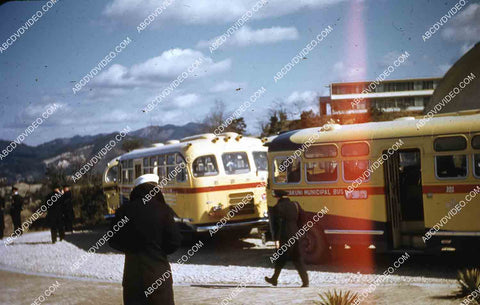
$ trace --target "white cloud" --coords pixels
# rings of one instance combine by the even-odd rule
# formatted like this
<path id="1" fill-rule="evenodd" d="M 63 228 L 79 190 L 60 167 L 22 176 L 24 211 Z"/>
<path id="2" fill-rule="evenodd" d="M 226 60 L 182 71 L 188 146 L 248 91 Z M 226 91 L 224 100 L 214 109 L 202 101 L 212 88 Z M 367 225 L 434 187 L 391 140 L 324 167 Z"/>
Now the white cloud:
<path id="1" fill-rule="evenodd" d="M 249 26 L 244 26 L 233 34 L 231 37 L 227 38 L 222 46 L 225 45 L 239 46 L 241 47 L 256 44 L 270 44 L 275 43 L 286 40 L 293 40 L 298 39 L 299 35 L 297 29 L 294 27 L 275 27 L 253 30 Z M 197 43 L 197 47 L 202 48 L 207 48 L 218 39 L 222 36 L 218 36 L 208 41 L 201 41 Z"/>
<path id="2" fill-rule="evenodd" d="M 237 82 L 225 81 L 221 81 L 223 82 L 218 83 L 211 88 L 210 91 L 211 92 L 216 93 L 225 91 L 232 90 L 239 88 L 243 88 L 245 85 L 245 83 Z"/>
<path id="3" fill-rule="evenodd" d="M 291 110 L 294 117 L 298 118 L 302 111 L 307 111 L 312 110 L 318 114 L 319 103 L 318 101 L 319 93 L 315 91 L 308 90 L 302 92 L 296 91 L 292 92 L 285 100 L 285 103 L 289 106 L 289 110 Z"/>
<path id="4" fill-rule="evenodd" d="M 145 87 L 159 86 L 159 83 L 172 81 L 188 69 L 198 58 L 203 58 L 202 62 L 199 66 L 193 73 L 193 77 L 200 77 L 222 72 L 228 70 L 231 66 L 231 60 L 227 59 L 219 62 L 214 62 L 212 58 L 204 56 L 202 52 L 190 49 L 172 49 L 163 52 L 160 56 L 151 58 L 141 63 L 136 64 L 129 68 L 118 64 L 113 65 L 93 79 L 92 85 L 102 87 L 117 87 L 121 88 L 146 86 Z"/>
<path id="5" fill-rule="evenodd" d="M 198 103 L 199 99 L 199 96 L 196 94 L 184 94 L 186 95 L 181 95 L 174 98 L 173 100 L 173 104 L 178 107 L 188 107 Z"/>
<path id="6" fill-rule="evenodd" d="M 348 66 L 342 61 L 341 61 L 334 63 L 333 70 L 335 74 L 339 80 L 344 81 L 354 81 L 363 80 L 364 77 L 366 72 L 365 67 L 359 66 Z"/>
<path id="7" fill-rule="evenodd" d="M 151 26 L 156 27 L 166 20 L 170 20 L 184 24 L 233 23 L 254 6 L 260 0 L 235 0 L 223 1 L 201 0 L 190 1 L 188 0 L 176 0 L 158 16 Z M 150 0 L 146 1 L 138 0 L 113 0 L 108 3 L 102 13 L 114 21 L 127 23 L 137 25 L 160 6 L 165 0 Z M 269 0 L 266 4 L 256 12 L 252 12 L 252 19 L 262 19 L 270 17 L 276 17 L 294 13 L 303 10 L 308 10 L 320 8 L 343 1 L 345 0 L 304 0 L 300 1 L 282 0 Z"/>
<path id="8" fill-rule="evenodd" d="M 456 42 L 463 42 L 462 49 L 461 51 L 464 53 L 475 43 L 480 40 L 480 3 L 474 3 L 465 8 L 447 23 L 441 34 L 443 38 L 449 41 Z"/>

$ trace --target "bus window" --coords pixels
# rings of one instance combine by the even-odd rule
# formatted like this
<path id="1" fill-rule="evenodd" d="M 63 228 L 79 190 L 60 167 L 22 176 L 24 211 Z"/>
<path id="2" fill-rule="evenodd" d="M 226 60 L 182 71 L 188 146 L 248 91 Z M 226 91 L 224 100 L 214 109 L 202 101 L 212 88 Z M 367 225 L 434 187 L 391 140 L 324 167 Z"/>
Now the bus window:
<path id="1" fill-rule="evenodd" d="M 254 152 L 251 154 L 253 154 L 255 165 L 258 171 L 266 171 L 268 170 L 268 166 L 267 153 L 265 152 Z"/>
<path id="2" fill-rule="evenodd" d="M 367 169 L 369 165 L 369 161 L 367 160 L 346 160 L 344 161 L 343 162 L 343 177 L 344 181 L 349 182 L 351 182 L 357 179 L 363 175 L 363 174 Z M 367 182 L 370 178 L 370 175 L 367 180 L 363 180 Z M 343 147 L 342 150 L 343 152 Z"/>
<path id="3" fill-rule="evenodd" d="M 442 137 L 435 139 L 434 143 L 434 147 L 435 151 L 455 151 L 462 150 L 466 149 L 467 145 L 467 141 L 464 137 L 460 136 L 452 136 L 450 137 Z"/>
<path id="4" fill-rule="evenodd" d="M 180 171 L 176 176 L 177 183 L 178 182 L 185 182 L 187 179 L 186 163 L 185 163 L 184 159 L 181 154 L 177 154 L 176 157 L 176 161 L 179 172 Z"/>
<path id="5" fill-rule="evenodd" d="M 474 173 L 475 177 L 480 178 L 480 154 L 474 154 Z M 472 147 L 475 149 L 480 149 L 480 135 L 479 135 L 472 137 Z"/>
<path id="6" fill-rule="evenodd" d="M 296 159 L 290 164 L 287 160 L 287 157 L 279 157 L 274 159 L 274 167 L 273 165 L 274 173 L 274 182 L 279 184 L 288 183 L 299 183 L 301 177 L 300 160 Z"/>
<path id="7" fill-rule="evenodd" d="M 449 155 L 447 156 L 436 156 L 436 174 L 438 178 L 462 178 L 466 177 L 467 173 L 467 159 L 466 155 Z"/>
<path id="8" fill-rule="evenodd" d="M 166 176 L 165 159 L 165 155 L 162 155 L 158 156 L 158 165 L 157 174 L 160 178 L 160 180 L 164 177 Z"/>
<path id="9" fill-rule="evenodd" d="M 480 135 L 479 135 L 472 137 L 472 147 L 475 149 L 480 149 Z"/>
<path id="10" fill-rule="evenodd" d="M 364 142 L 360 142 L 358 143 L 354 143 L 344 144 L 341 149 L 342 155 L 347 157 L 352 156 L 365 156 L 369 154 L 369 147 L 368 143 Z"/>
<path id="11" fill-rule="evenodd" d="M 336 157 L 337 155 L 337 147 L 334 145 L 316 145 L 308 148 L 305 153 L 305 157 L 308 158 L 321 158 Z"/>
<path id="12" fill-rule="evenodd" d="M 110 168 L 106 174 L 105 181 L 106 182 L 117 182 L 118 166 L 114 166 Z"/>
<path id="13" fill-rule="evenodd" d="M 175 156 L 175 154 L 168 154 L 166 157 L 167 169 L 166 176 L 175 175 L 175 173 L 173 173 L 176 165 Z M 170 181 L 172 180 L 167 180 Z"/>
<path id="14" fill-rule="evenodd" d="M 250 172 L 249 162 L 248 161 L 247 154 L 244 152 L 238 152 L 234 153 L 224 153 L 222 156 L 223 165 L 227 175 L 237 174 L 241 174 Z"/>
<path id="15" fill-rule="evenodd" d="M 330 182 L 337 181 L 337 172 L 338 165 L 337 161 L 316 161 L 312 162 L 306 162 L 306 174 L 307 182 Z"/>
<path id="16" fill-rule="evenodd" d="M 152 157 L 148 158 L 148 157 L 143 159 L 143 174 L 149 174 L 153 173 L 154 165 L 156 162 L 156 157 Z"/>
<path id="17" fill-rule="evenodd" d="M 141 172 L 141 164 L 135 164 L 135 168 L 134 166 L 135 172 L 135 179 L 141 176 L 142 175 Z"/>
<path id="18" fill-rule="evenodd" d="M 218 174 L 218 169 L 216 159 L 214 155 L 205 155 L 207 156 L 202 156 L 195 159 L 192 165 L 194 177 L 213 176 Z"/>
<path id="19" fill-rule="evenodd" d="M 122 161 L 122 183 L 132 183 L 133 181 L 133 160 L 124 160 L 126 161 Z"/>

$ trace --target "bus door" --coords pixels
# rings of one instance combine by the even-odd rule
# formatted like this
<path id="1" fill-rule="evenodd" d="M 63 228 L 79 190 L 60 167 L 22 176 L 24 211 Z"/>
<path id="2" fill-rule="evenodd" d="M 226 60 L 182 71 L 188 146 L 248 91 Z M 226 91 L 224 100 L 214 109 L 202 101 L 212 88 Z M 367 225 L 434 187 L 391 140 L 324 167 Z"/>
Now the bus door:
<path id="1" fill-rule="evenodd" d="M 421 155 L 419 149 L 408 149 L 404 150 L 399 150 L 388 159 L 385 164 L 385 178 L 387 206 L 389 220 L 392 237 L 392 246 L 394 249 L 399 247 L 420 248 L 424 247 L 421 237 L 424 233 L 424 219 L 422 190 L 421 169 Z"/>

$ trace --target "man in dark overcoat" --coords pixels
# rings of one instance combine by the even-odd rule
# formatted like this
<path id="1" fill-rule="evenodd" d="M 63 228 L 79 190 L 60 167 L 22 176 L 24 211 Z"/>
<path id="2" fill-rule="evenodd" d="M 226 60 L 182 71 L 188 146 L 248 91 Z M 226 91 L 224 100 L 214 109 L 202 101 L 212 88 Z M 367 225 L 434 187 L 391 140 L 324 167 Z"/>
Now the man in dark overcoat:
<path id="1" fill-rule="evenodd" d="M 12 190 L 12 203 L 10 212 L 14 229 L 15 234 L 19 234 L 20 235 L 23 233 L 21 229 L 21 212 L 23 208 L 23 198 L 19 195 L 17 187 L 13 187 Z"/>
<path id="2" fill-rule="evenodd" d="M 63 186 L 63 209 L 64 207 L 63 213 L 65 228 L 65 232 L 73 232 L 74 211 L 73 207 L 72 194 L 68 185 Z"/>
<path id="3" fill-rule="evenodd" d="M 280 252 L 278 252 L 279 256 L 275 261 L 275 269 L 274 274 L 271 278 L 265 277 L 266 281 L 276 287 L 278 278 L 282 269 L 288 261 L 292 261 L 300 276 L 302 281 L 302 287 L 308 287 L 309 283 L 308 275 L 306 269 L 302 256 L 302 254 L 299 243 L 297 239 L 294 244 L 289 246 L 287 244 L 288 240 L 294 236 L 299 231 L 300 227 L 298 224 L 300 208 L 296 202 L 292 202 L 289 198 L 283 197 L 287 195 L 287 193 L 283 191 L 275 191 L 275 195 L 279 200 L 272 210 L 273 214 L 272 217 L 275 224 L 274 229 L 274 240 L 279 240 L 280 244 L 279 249 L 286 245 L 288 250 Z"/>
<path id="4" fill-rule="evenodd" d="M 65 232 L 64 234 L 63 211 L 64 207 L 63 206 L 63 196 L 59 188 L 55 188 L 53 192 L 49 194 L 45 201 L 47 205 L 47 221 L 50 227 L 51 231 L 51 235 L 52 243 L 56 243 L 58 234 L 61 242 L 64 238 Z"/>
<path id="5" fill-rule="evenodd" d="M 123 280 L 123 299 L 125 305 L 150 304 L 174 305 L 173 283 L 171 270 L 167 255 L 176 251 L 181 246 L 181 237 L 180 232 L 174 221 L 174 211 L 166 204 L 158 184 L 159 176 L 152 174 L 146 174 L 136 179 L 134 183 L 135 186 L 130 195 L 130 200 L 117 209 L 115 218 L 113 222 L 113 230 L 123 219 L 127 221 L 125 225 L 116 231 L 109 241 L 110 246 L 125 253 L 125 260 Z M 149 199 L 148 193 L 154 198 Z"/>

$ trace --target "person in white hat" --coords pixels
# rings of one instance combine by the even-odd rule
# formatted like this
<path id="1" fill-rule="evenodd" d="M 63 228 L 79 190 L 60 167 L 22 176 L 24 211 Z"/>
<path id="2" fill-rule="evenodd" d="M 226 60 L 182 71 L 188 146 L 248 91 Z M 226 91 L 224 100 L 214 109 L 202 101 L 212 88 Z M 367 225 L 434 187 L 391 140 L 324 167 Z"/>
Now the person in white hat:
<path id="1" fill-rule="evenodd" d="M 114 224 L 115 224 L 126 216 L 128 221 L 109 241 L 110 246 L 125 253 L 125 260 L 123 282 L 123 299 L 125 305 L 142 304 L 159 304 L 174 305 L 173 283 L 171 270 L 167 255 L 176 251 L 181 246 L 181 235 L 174 221 L 174 211 L 166 204 L 158 185 L 159 177 L 153 174 L 146 174 L 137 178 L 134 182 L 135 186 L 130 195 L 130 201 L 117 209 Z M 153 199 L 146 200 L 148 193 Z"/>

